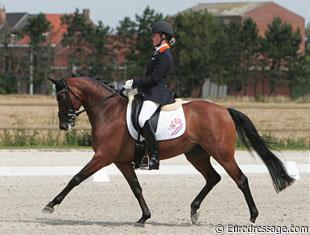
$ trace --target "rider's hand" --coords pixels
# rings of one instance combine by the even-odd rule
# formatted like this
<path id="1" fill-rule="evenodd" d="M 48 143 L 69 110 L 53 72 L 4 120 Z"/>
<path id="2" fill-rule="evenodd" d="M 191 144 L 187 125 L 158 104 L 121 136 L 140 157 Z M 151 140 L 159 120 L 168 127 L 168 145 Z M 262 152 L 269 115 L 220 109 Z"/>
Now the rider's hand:
<path id="1" fill-rule="evenodd" d="M 133 81 L 133 79 L 129 80 L 126 81 L 124 86 L 122 87 L 127 90 L 129 89 L 132 89 Z"/>

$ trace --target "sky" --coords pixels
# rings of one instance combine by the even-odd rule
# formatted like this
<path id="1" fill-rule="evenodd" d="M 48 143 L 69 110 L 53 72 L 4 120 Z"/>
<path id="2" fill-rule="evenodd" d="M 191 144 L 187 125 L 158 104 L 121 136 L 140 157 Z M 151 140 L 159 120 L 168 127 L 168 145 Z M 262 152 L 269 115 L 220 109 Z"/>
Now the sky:
<path id="1" fill-rule="evenodd" d="M 36 14 L 41 12 L 46 13 L 70 13 L 74 12 L 76 8 L 83 9 L 90 9 L 90 17 L 95 22 L 102 21 L 104 25 L 109 25 L 112 29 L 119 25 L 119 21 L 128 16 L 133 20 L 135 20 L 135 14 L 142 15 L 144 9 L 148 6 L 153 9 L 158 13 L 163 13 L 164 16 L 177 14 L 177 13 L 200 3 L 227 2 L 235 2 L 246 1 L 244 0 L 0 0 L 0 5 L 4 6 L 7 12 L 26 12 Z M 294 12 L 304 17 L 308 24 L 310 21 L 310 0 L 273 0 L 273 1 Z M 248 2 L 255 1 L 255 0 L 247 0 Z M 256 0 L 261 2 L 267 0 Z"/>

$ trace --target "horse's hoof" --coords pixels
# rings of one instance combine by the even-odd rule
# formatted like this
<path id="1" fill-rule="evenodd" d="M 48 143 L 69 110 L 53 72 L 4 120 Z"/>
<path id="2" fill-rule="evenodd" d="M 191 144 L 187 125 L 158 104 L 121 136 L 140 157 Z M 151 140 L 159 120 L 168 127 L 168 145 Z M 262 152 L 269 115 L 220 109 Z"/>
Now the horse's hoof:
<path id="1" fill-rule="evenodd" d="M 54 212 L 54 208 L 47 206 L 42 210 L 42 213 L 50 214 Z"/>
<path id="2" fill-rule="evenodd" d="M 145 223 L 144 225 L 145 221 L 145 220 L 143 217 L 137 221 L 134 225 L 136 227 L 144 227 Z"/>
<path id="3" fill-rule="evenodd" d="M 143 223 L 138 221 L 133 225 L 136 227 L 143 227 L 146 225 Z"/>
<path id="4" fill-rule="evenodd" d="M 139 227 L 144 227 L 145 223 L 145 221 L 151 217 L 150 213 L 149 215 L 145 215 L 140 218 L 134 225 L 134 226 Z"/>
<path id="5" fill-rule="evenodd" d="M 255 224 L 256 218 L 257 217 L 253 218 L 250 218 L 250 222 L 253 224 Z"/>
<path id="6" fill-rule="evenodd" d="M 192 224 L 196 224 L 199 218 L 199 213 L 197 212 L 193 213 L 192 211 L 191 216 L 191 220 Z"/>
<path id="7" fill-rule="evenodd" d="M 254 224 L 256 220 L 256 218 L 257 218 L 259 213 L 257 212 L 259 211 L 255 211 L 255 212 L 251 214 L 250 222 Z"/>

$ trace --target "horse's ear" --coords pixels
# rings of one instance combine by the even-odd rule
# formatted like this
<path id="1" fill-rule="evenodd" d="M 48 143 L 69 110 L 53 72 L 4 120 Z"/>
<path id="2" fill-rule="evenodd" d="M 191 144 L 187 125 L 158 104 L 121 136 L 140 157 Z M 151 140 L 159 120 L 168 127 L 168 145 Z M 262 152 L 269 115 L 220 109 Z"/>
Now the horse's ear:
<path id="1" fill-rule="evenodd" d="M 49 76 L 48 75 L 48 79 L 54 84 L 60 86 L 61 84 L 61 82 L 53 77 Z"/>

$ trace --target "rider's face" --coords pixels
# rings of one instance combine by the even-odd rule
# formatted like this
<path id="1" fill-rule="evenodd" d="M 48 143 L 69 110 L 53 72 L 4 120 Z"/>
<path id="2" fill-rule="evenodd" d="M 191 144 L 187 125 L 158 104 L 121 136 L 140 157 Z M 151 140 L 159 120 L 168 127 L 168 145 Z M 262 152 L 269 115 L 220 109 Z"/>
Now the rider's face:
<path id="1" fill-rule="evenodd" d="M 161 37 L 159 33 L 153 33 L 151 37 L 152 43 L 152 44 L 154 47 L 158 45 L 161 41 Z"/>

